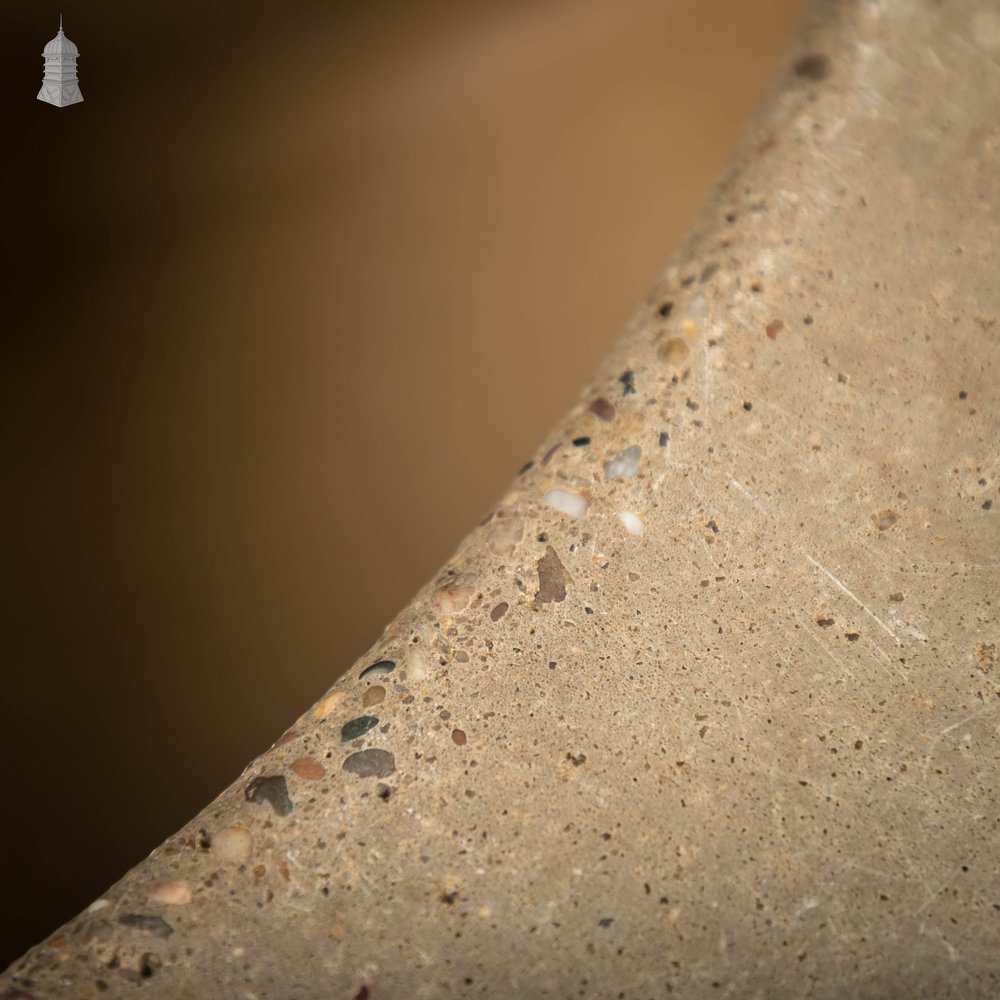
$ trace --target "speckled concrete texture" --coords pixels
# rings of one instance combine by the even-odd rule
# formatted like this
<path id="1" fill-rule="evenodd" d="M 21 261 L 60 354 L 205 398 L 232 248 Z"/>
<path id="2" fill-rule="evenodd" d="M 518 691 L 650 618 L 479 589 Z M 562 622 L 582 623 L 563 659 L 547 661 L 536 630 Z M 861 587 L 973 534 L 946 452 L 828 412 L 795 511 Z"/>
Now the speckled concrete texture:
<path id="1" fill-rule="evenodd" d="M 210 806 L 81 914 L 7 970 L 0 997 L 312 998 L 513 997 L 995 997 L 1000 994 L 1000 672 L 994 602 L 1000 510 L 996 383 L 1000 356 L 997 205 L 1000 175 L 1000 13 L 991 2 L 821 1 L 704 218 L 580 398 L 487 517 L 357 664 Z"/>

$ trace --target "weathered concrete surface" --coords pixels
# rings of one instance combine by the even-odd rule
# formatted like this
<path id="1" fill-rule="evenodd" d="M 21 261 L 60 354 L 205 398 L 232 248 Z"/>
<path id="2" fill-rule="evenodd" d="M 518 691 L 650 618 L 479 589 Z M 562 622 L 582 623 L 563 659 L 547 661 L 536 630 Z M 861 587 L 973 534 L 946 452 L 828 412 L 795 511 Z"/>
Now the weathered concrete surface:
<path id="1" fill-rule="evenodd" d="M 583 395 L 487 519 L 353 669 L 208 808 L 79 916 L 7 971 L 0 996 L 300 997 L 529 996 L 992 997 L 1000 993 L 1000 810 L 997 791 L 1000 691 L 995 614 L 1000 286 L 995 274 L 1000 136 L 1000 16 L 991 3 L 822 2 L 702 222 Z"/>

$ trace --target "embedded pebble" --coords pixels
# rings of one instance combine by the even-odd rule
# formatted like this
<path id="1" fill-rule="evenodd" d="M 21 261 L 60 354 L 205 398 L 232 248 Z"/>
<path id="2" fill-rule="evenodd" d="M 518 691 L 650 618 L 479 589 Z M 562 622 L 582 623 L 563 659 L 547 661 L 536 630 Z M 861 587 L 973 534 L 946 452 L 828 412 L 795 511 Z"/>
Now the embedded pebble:
<path id="1" fill-rule="evenodd" d="M 138 930 L 147 931 L 156 937 L 167 938 L 174 932 L 174 928 L 160 916 L 145 914 L 133 914 L 125 914 L 118 918 L 118 922 L 123 925 Z"/>
<path id="2" fill-rule="evenodd" d="M 386 693 L 386 689 L 378 685 L 374 685 L 366 690 L 362 697 L 362 706 L 369 707 L 379 704 L 385 699 Z"/>
<path id="3" fill-rule="evenodd" d="M 149 890 L 146 897 L 150 901 L 173 905 L 184 905 L 191 902 L 192 894 L 189 882 L 185 879 L 174 879 L 160 883 Z"/>
<path id="4" fill-rule="evenodd" d="M 467 742 L 467 737 L 465 732 L 459 729 L 454 729 L 451 734 L 453 742 L 458 746 L 464 746 Z"/>
<path id="5" fill-rule="evenodd" d="M 376 748 L 370 748 L 350 755 L 344 762 L 342 766 L 343 769 L 360 777 L 386 777 L 396 771 L 394 755 L 388 751 Z"/>
<path id="6" fill-rule="evenodd" d="M 569 490 L 558 488 L 554 488 L 547 491 L 544 498 L 546 504 L 558 510 L 576 517 L 583 516 L 587 511 L 589 504 L 587 499 L 580 494 Z"/>
<path id="7" fill-rule="evenodd" d="M 813 53 L 804 56 L 797 60 L 793 67 L 794 73 L 798 76 L 817 82 L 826 79 L 830 74 L 832 66 L 829 58 L 822 54 Z"/>
<path id="8" fill-rule="evenodd" d="M 320 701 L 313 710 L 314 717 L 320 720 L 324 719 L 333 712 L 342 700 L 346 697 L 345 693 L 340 690 L 329 695 Z"/>
<path id="9" fill-rule="evenodd" d="M 703 319 L 708 315 L 709 305 L 707 296 L 703 293 L 699 292 L 693 297 L 686 310 L 687 317 L 693 320 L 698 320 Z"/>
<path id="10" fill-rule="evenodd" d="M 296 760 L 289 765 L 289 769 L 299 778 L 305 780 L 320 780 L 326 776 L 326 772 L 322 764 L 314 758 L 309 756 L 305 756 Z"/>
<path id="11" fill-rule="evenodd" d="M 589 407 L 590 412 L 594 413 L 598 418 L 609 423 L 615 419 L 615 407 L 605 397 L 600 397 L 592 402 Z"/>
<path id="12" fill-rule="evenodd" d="M 387 674 L 393 672 L 396 668 L 396 662 L 386 659 L 378 661 L 363 669 L 359 675 L 359 679 L 363 679 L 372 674 Z"/>
<path id="13" fill-rule="evenodd" d="M 466 609 L 476 594 L 475 578 L 461 577 L 440 587 L 434 593 L 432 599 L 433 608 L 440 614 L 447 616 L 458 614 Z"/>
<path id="14" fill-rule="evenodd" d="M 429 671 L 427 658 L 421 652 L 415 648 L 411 648 L 407 655 L 406 661 L 409 680 L 415 682 L 419 682 L 425 679 L 428 675 Z M 397 684 L 395 689 L 405 691 L 406 688 Z"/>
<path id="15" fill-rule="evenodd" d="M 499 621 L 507 612 L 509 608 L 508 602 L 500 602 L 491 610 L 490 617 L 493 622 Z"/>
<path id="16" fill-rule="evenodd" d="M 891 510 L 886 510 L 877 516 L 877 526 L 879 531 L 885 531 L 892 527 L 898 519 L 897 514 Z"/>
<path id="17" fill-rule="evenodd" d="M 520 518 L 512 517 L 499 520 L 490 530 L 486 540 L 491 551 L 497 555 L 508 555 L 512 553 L 523 537 L 523 523 Z"/>
<path id="18" fill-rule="evenodd" d="M 288 815 L 293 810 L 293 804 L 289 798 L 286 781 L 283 775 L 269 775 L 256 777 L 247 786 L 244 793 L 247 801 L 258 804 L 270 804 L 277 815 L 282 816 Z"/>
<path id="19" fill-rule="evenodd" d="M 660 359 L 675 367 L 680 368 L 689 356 L 690 350 L 687 344 L 682 338 L 672 337 L 662 342 L 657 349 L 657 353 Z"/>
<path id="20" fill-rule="evenodd" d="M 637 445 L 633 445 L 621 452 L 613 459 L 604 463 L 605 474 L 608 479 L 623 478 L 634 475 L 638 470 L 641 457 L 641 448 Z"/>
<path id="21" fill-rule="evenodd" d="M 552 546 L 548 545 L 546 549 L 546 554 L 538 561 L 537 566 L 539 581 L 539 588 L 534 600 L 535 607 L 545 603 L 558 603 L 564 600 L 567 592 L 566 587 L 569 575 Z"/>
<path id="22" fill-rule="evenodd" d="M 341 734 L 341 742 L 348 742 L 358 738 L 379 724 L 379 718 L 371 715 L 366 715 L 354 719 L 348 722 L 342 727 Z"/>
<path id="23" fill-rule="evenodd" d="M 273 742 L 269 750 L 273 750 L 281 747 L 299 738 L 299 733 L 293 730 L 288 730 L 283 735 Z"/>
<path id="24" fill-rule="evenodd" d="M 644 526 L 642 520 L 638 515 L 630 511 L 623 511 L 619 513 L 619 520 L 630 534 L 639 535 L 643 534 Z"/>
<path id="25" fill-rule="evenodd" d="M 213 835 L 211 846 L 211 852 L 222 861 L 238 863 L 244 861 L 250 856 L 253 846 L 253 838 L 249 831 L 242 827 L 232 826 L 219 831 Z"/>

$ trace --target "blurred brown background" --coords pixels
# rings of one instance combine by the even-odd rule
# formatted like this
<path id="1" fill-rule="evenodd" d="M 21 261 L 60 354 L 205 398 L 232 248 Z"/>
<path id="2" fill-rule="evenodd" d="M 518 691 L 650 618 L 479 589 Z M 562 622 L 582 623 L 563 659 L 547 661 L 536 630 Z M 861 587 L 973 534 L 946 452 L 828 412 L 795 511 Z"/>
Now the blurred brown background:
<path id="1" fill-rule="evenodd" d="M 44 45 L 58 28 L 59 6 L 8 0 L 2 12 L 3 365 L 0 386 L 0 444 L 4 458 L 2 858 L 0 968 L 85 905 L 222 789 L 359 656 L 493 502 L 575 395 L 646 291 L 710 191 L 800 17 L 804 0 L 573 0 L 353 4 L 102 0 L 64 9 L 66 34 L 79 46 L 83 104 L 59 110 L 37 101 Z"/>

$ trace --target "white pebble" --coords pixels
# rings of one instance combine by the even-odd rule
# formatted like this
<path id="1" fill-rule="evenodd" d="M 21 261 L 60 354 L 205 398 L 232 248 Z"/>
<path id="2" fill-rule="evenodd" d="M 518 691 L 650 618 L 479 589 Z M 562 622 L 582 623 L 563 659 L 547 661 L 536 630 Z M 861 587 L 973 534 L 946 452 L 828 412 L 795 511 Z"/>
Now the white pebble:
<path id="1" fill-rule="evenodd" d="M 414 682 L 419 682 L 425 680 L 428 675 L 427 659 L 415 648 L 407 651 L 406 660 L 408 679 Z"/>
<path id="2" fill-rule="evenodd" d="M 231 826 L 215 833 L 212 838 L 211 849 L 212 853 L 222 861 L 237 863 L 246 860 L 251 854 L 253 847 L 253 838 L 249 831 L 239 826 Z"/>
<path id="3" fill-rule="evenodd" d="M 584 496 L 568 490 L 557 488 L 553 488 L 546 493 L 544 499 L 546 504 L 572 516 L 583 516 L 588 510 L 588 501 Z"/>
<path id="4" fill-rule="evenodd" d="M 619 520 L 630 533 L 636 535 L 642 535 L 644 528 L 642 520 L 638 515 L 630 511 L 623 511 L 619 513 Z"/>
<path id="5" fill-rule="evenodd" d="M 523 537 L 523 524 L 519 517 L 509 517 L 498 520 L 491 527 L 487 537 L 487 542 L 491 550 L 498 555 L 508 555 L 512 553 Z"/>
<path id="6" fill-rule="evenodd" d="M 605 476 L 609 479 L 622 478 L 632 476 L 638 471 L 641 455 L 641 448 L 637 445 L 633 445 L 621 452 L 613 459 L 604 463 Z"/>
<path id="7" fill-rule="evenodd" d="M 699 292 L 691 300 L 687 308 L 687 315 L 690 319 L 695 320 L 703 319 L 707 316 L 709 304 L 706 294 Z"/>

